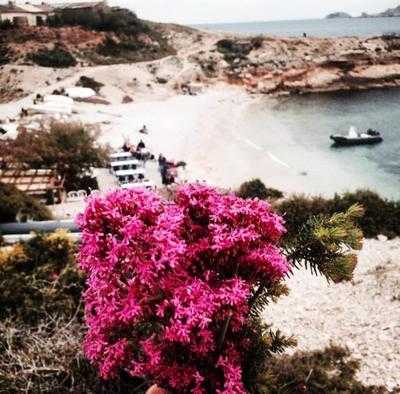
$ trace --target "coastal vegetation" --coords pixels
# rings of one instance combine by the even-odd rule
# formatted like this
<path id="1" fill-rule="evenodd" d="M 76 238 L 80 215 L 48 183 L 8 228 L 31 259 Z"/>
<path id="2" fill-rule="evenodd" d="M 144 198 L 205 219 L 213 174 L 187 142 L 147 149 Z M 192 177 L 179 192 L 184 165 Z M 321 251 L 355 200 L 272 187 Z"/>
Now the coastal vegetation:
<path id="1" fill-rule="evenodd" d="M 302 195 L 293 195 L 281 201 L 277 206 L 278 211 L 282 213 L 286 220 L 286 226 L 290 232 L 294 232 L 301 231 L 304 222 L 314 215 L 330 215 L 347 209 L 354 204 L 360 204 L 365 209 L 365 214 L 356 220 L 357 224 L 362 230 L 366 238 L 372 238 L 383 235 L 389 238 L 394 238 L 400 235 L 400 202 L 396 201 L 392 201 L 381 197 L 376 193 L 368 190 L 359 190 L 353 193 L 336 194 L 332 199 L 317 197 L 309 197 Z"/>
<path id="2" fill-rule="evenodd" d="M 113 373 L 110 380 L 100 378 L 97 370 L 101 357 L 91 366 L 82 351 L 85 329 L 82 300 L 85 275 L 78 267 L 76 259 L 76 246 L 64 230 L 51 234 L 38 234 L 31 240 L 0 249 L 0 299 L 2 306 L 0 317 L 0 390 L 36 392 L 41 391 L 109 393 L 135 392 L 142 393 L 155 381 L 166 384 L 159 376 L 145 383 L 142 378 L 135 378 L 124 372 Z M 266 305 L 288 292 L 284 279 L 271 281 L 272 267 L 266 267 L 265 278 L 268 283 L 264 289 L 259 287 L 265 279 L 254 285 L 248 332 L 251 336 L 251 347 L 243 353 L 243 382 L 247 392 L 264 394 L 309 392 L 318 394 L 339 388 L 350 393 L 389 393 L 385 388 L 365 385 L 357 380 L 356 375 L 360 365 L 345 348 L 334 346 L 314 352 L 297 352 L 293 355 L 281 355 L 286 346 L 295 346 L 295 340 L 261 324 L 259 315 Z M 198 223 L 200 233 L 212 230 L 202 216 L 212 214 L 214 197 L 218 206 L 225 200 L 224 209 L 229 211 L 252 205 L 250 225 L 258 214 L 256 207 L 279 223 L 281 219 L 260 202 L 239 200 L 204 188 L 192 190 L 191 185 L 171 195 L 175 209 L 159 197 L 145 193 L 138 204 L 129 204 L 134 192 L 118 192 L 103 199 L 93 199 L 81 220 L 84 232 L 84 242 L 80 254 L 82 268 L 88 273 L 101 272 L 91 265 L 91 235 L 105 226 L 110 229 L 110 225 L 120 223 L 118 213 L 133 218 L 131 210 L 139 210 L 142 226 L 137 236 L 150 238 L 153 231 L 157 232 L 156 218 L 165 215 L 176 215 L 178 206 L 187 207 L 187 224 Z M 360 234 L 351 222 L 361 220 L 359 208 L 352 208 L 347 214 L 336 215 L 331 219 L 326 215 L 303 219 L 302 240 L 296 230 L 289 229 L 290 237 L 277 241 L 282 265 L 296 263 L 292 270 L 301 263 L 306 249 L 312 269 L 336 282 L 349 279 L 355 266 L 353 255 L 343 256 L 338 247 L 343 240 L 358 248 Z M 144 319 L 137 326 L 133 316 L 124 323 L 133 328 L 137 338 L 155 338 L 150 335 L 162 332 L 165 322 L 173 317 L 173 310 L 166 309 L 163 316 L 148 320 Z M 179 363 L 193 361 L 189 353 L 181 350 L 189 345 L 185 342 L 169 353 L 169 360 Z M 100 302 L 96 281 L 93 276 L 85 296 L 86 302 Z M 238 331 L 232 337 L 229 324 L 224 339 L 233 346 L 246 331 Z M 171 227 L 179 224 L 176 220 L 157 221 L 170 235 L 177 234 Z M 146 298 L 150 305 L 161 305 L 156 288 L 152 284 L 148 290 L 154 292 L 154 298 Z M 230 282 L 232 273 L 228 264 L 216 269 Z M 203 269 L 201 263 L 191 274 L 197 282 L 202 278 Z M 235 313 L 243 313 L 230 301 L 231 317 L 226 321 L 235 322 Z M 113 341 L 129 333 L 117 324 Z M 243 286 L 250 278 L 244 272 L 239 264 L 238 275 Z M 118 264 L 108 274 L 117 276 L 122 274 L 122 266 Z M 153 241 L 145 244 L 160 249 L 166 243 Z M 86 350 L 91 349 L 90 343 L 94 338 L 94 332 L 86 338 Z M 228 246 L 240 253 L 245 253 L 244 245 Z M 219 332 L 220 326 L 211 314 L 215 334 Z M 127 359 L 116 357 L 113 365 L 121 365 Z M 101 314 L 90 318 L 91 324 L 106 316 Z M 139 239 L 131 251 L 144 246 Z M 337 251 L 330 255 L 320 256 L 324 250 Z M 168 278 L 174 272 L 165 268 L 164 276 Z M 214 284 L 207 295 L 212 296 L 217 290 Z M 209 195 L 193 199 L 197 193 L 204 193 Z M 188 383 L 191 378 L 189 374 L 180 384 Z M 167 303 L 169 291 L 161 293 Z M 146 341 L 145 353 L 153 349 Z M 272 236 L 273 226 L 263 235 Z M 232 351 L 226 359 L 226 363 L 232 362 Z M 206 311 L 199 311 L 195 316 L 202 317 Z M 139 265 L 146 272 L 144 259 Z M 126 231 L 121 227 L 114 227 L 114 231 Z M 222 221 L 225 216 L 228 212 L 220 211 Z M 123 253 L 126 259 L 130 254 L 129 249 Z M 143 358 L 145 367 L 151 358 Z M 103 362 L 111 363 L 111 358 L 104 358 Z M 105 253 L 104 249 L 98 247 L 98 253 Z M 168 252 L 171 260 L 174 248 Z M 108 314 L 104 325 L 113 315 Z M 214 352 L 205 347 L 203 352 Z M 103 373 L 116 370 L 102 369 Z M 179 253 L 175 263 L 180 264 Z M 220 308 L 229 307 L 222 302 Z M 243 216 L 239 226 L 244 226 Z M 251 252 L 251 242 L 246 245 Z M 113 209 L 113 215 L 106 214 Z M 233 296 L 231 287 L 229 299 Z M 165 374 L 170 367 L 165 366 Z M 162 215 L 160 209 L 166 209 Z"/>
<path id="3" fill-rule="evenodd" d="M 4 152 L 3 155 L 9 158 L 7 164 L 17 164 L 23 167 L 34 169 L 55 169 L 64 181 L 64 185 L 67 191 L 92 188 L 96 188 L 96 185 L 91 177 L 91 169 L 94 167 L 101 167 L 105 165 L 107 158 L 107 148 L 98 145 L 96 141 L 96 134 L 83 125 L 76 123 L 71 123 L 53 122 L 48 129 L 44 126 L 36 130 L 28 131 L 24 129 L 20 130 L 15 139 L 10 138 L 3 141 Z"/>
<path id="4" fill-rule="evenodd" d="M 29 58 L 36 64 L 43 67 L 62 68 L 67 68 L 75 66 L 77 64 L 76 60 L 72 54 L 64 49 L 58 45 L 55 45 L 53 49 L 42 49 L 36 52 L 29 55 Z"/>
<path id="5" fill-rule="evenodd" d="M 58 10 L 54 16 L 49 17 L 48 21 L 48 25 L 52 27 L 79 26 L 92 30 L 113 32 L 118 34 L 131 35 L 135 35 L 141 33 L 152 33 L 149 27 L 143 20 L 139 19 L 135 13 L 127 9 L 120 8 L 98 9 L 93 8 L 79 13 L 72 13 L 68 10 Z"/>
<path id="6" fill-rule="evenodd" d="M 13 63 L 32 63 L 43 67 L 64 68 L 74 67 L 78 64 L 110 64 L 154 60 L 176 53 L 155 24 L 151 24 L 138 18 L 135 13 L 123 8 L 108 8 L 102 10 L 94 9 L 79 13 L 70 13 L 66 10 L 58 10 L 54 15 L 49 17 L 46 26 L 38 26 L 32 27 L 15 25 L 7 21 L 0 24 L 1 35 L 0 40 L 0 64 Z"/>
<path id="7" fill-rule="evenodd" d="M 242 184 L 236 193 L 238 197 L 246 199 L 253 198 L 258 198 L 262 200 L 274 200 L 279 199 L 284 197 L 284 193 L 279 190 L 272 188 L 267 188 L 263 182 L 259 179 L 254 179 L 249 181 Z"/>
<path id="8" fill-rule="evenodd" d="M 96 79 L 85 76 L 81 76 L 79 80 L 76 84 L 76 86 L 79 86 L 92 89 L 93 90 L 97 93 L 99 93 L 101 88 L 105 85 L 104 84 L 95 80 Z"/>
<path id="9" fill-rule="evenodd" d="M 29 196 L 22 192 L 12 185 L 4 184 L 0 182 L 0 223 L 13 222 L 18 218 L 27 218 L 38 221 L 51 219 L 51 213 L 43 204 L 34 198 Z"/>
<path id="10" fill-rule="evenodd" d="M 361 233 L 352 223 L 363 212 L 356 204 L 344 213 L 313 218 L 306 222 L 303 232 L 282 240 L 284 230 L 282 218 L 273 212 L 268 204 L 254 199 L 243 200 L 233 195 L 223 194 L 205 186 L 196 184 L 179 187 L 170 202 L 151 192 L 116 191 L 103 198 L 93 198 L 80 220 L 83 240 L 80 252 L 80 265 L 89 278 L 84 299 L 86 307 L 86 322 L 89 327 L 84 346 L 86 355 L 97 368 L 104 379 L 111 380 L 124 371 L 136 378 L 141 378 L 176 392 L 261 393 L 260 374 L 265 371 L 271 357 L 294 345 L 294 341 L 262 323 L 260 315 L 266 306 L 288 292 L 284 277 L 295 268 L 306 265 L 335 283 L 350 280 L 356 264 L 356 258 L 352 251 L 360 248 Z M 106 237 L 100 235 L 111 230 L 114 242 L 110 243 Z M 348 246 L 350 253 L 344 252 L 343 244 Z M 108 295 L 115 294 L 111 300 Z"/>
<path id="11" fill-rule="evenodd" d="M 341 194 L 335 194 L 333 198 L 326 198 L 319 196 L 307 196 L 303 194 L 294 194 L 284 197 L 284 194 L 279 190 L 267 188 L 263 182 L 258 179 L 256 179 L 243 183 L 235 193 L 242 198 L 257 198 L 263 200 L 271 200 L 275 208 L 285 218 L 285 226 L 288 230 L 288 234 L 296 234 L 302 231 L 303 226 L 310 218 L 321 215 L 332 215 L 336 213 L 345 211 L 355 204 L 362 206 L 365 214 L 356 219 L 357 224 L 363 232 L 365 238 L 374 238 L 380 235 L 384 235 L 390 239 L 400 236 L 400 201 L 393 201 L 382 197 L 375 192 L 368 190 L 358 190 L 354 192 L 348 192 Z"/>

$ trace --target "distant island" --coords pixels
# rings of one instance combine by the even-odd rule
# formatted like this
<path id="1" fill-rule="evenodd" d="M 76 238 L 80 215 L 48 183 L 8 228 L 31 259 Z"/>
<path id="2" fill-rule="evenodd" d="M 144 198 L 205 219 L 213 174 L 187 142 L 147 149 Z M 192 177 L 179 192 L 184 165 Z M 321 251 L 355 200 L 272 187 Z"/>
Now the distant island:
<path id="1" fill-rule="evenodd" d="M 369 14 L 365 12 L 364 12 L 358 17 L 363 18 L 367 18 L 388 17 L 400 17 L 400 4 L 399 6 L 394 8 L 390 8 L 383 12 L 375 14 Z M 326 16 L 326 19 L 334 19 L 347 18 L 351 18 L 353 17 L 349 14 L 345 12 L 335 12 Z"/>
<path id="2" fill-rule="evenodd" d="M 332 13 L 326 16 L 326 19 L 330 19 L 347 18 L 351 18 L 353 17 L 349 14 L 344 12 L 334 12 L 336 13 Z"/>
<path id="3" fill-rule="evenodd" d="M 376 14 L 370 14 L 364 13 L 360 16 L 363 18 L 380 17 L 400 17 L 400 6 L 394 8 L 390 8 L 383 12 Z"/>

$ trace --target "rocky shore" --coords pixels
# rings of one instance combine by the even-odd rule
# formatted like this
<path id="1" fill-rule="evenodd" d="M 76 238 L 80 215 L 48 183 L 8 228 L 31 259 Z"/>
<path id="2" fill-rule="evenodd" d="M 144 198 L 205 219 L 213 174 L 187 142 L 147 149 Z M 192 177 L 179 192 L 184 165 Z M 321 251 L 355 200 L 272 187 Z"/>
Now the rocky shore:
<path id="1" fill-rule="evenodd" d="M 347 90 L 359 90 L 400 86 L 400 37 L 390 36 L 363 38 L 350 37 L 340 38 L 280 38 L 265 36 L 246 38 L 223 34 L 205 32 L 175 25 L 161 25 L 157 24 L 153 27 L 176 53 L 157 60 L 151 60 L 146 63 L 131 63 L 132 70 L 146 69 L 146 83 L 150 94 L 154 93 L 148 81 L 173 91 L 181 91 L 182 86 L 193 83 L 207 85 L 221 82 L 244 87 L 249 93 L 273 95 L 284 95 Z M 96 67 L 90 64 L 82 65 L 65 70 L 54 70 L 49 74 L 50 69 L 24 64 L 24 71 L 19 71 L 17 66 L 21 66 L 18 61 L 0 68 L 0 102 L 8 102 L 32 93 L 29 87 L 29 77 L 31 73 L 40 78 L 33 81 L 36 89 L 41 84 L 45 87 L 62 81 L 67 75 L 86 72 L 96 75 Z M 111 67 L 115 73 L 115 65 L 101 67 Z M 69 49 L 73 43 L 73 39 L 69 44 Z M 126 75 L 119 75 L 123 80 Z M 150 47 L 155 44 L 149 41 Z M 109 63 L 114 59 L 110 58 Z"/>
<path id="2" fill-rule="evenodd" d="M 232 84 L 243 85 L 250 93 L 258 93 L 279 95 L 346 90 L 356 90 L 400 86 L 400 37 L 391 37 L 357 38 L 353 37 L 343 38 L 287 38 L 257 37 L 252 39 L 244 39 L 230 38 L 218 41 L 208 52 L 200 51 L 192 57 L 201 67 L 205 74 L 225 80 Z"/>

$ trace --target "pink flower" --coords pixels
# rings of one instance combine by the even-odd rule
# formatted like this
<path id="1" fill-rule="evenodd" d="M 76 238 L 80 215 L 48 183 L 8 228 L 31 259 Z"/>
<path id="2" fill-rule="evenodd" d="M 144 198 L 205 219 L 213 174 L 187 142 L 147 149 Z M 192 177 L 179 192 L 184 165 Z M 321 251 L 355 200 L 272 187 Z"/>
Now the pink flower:
<path id="1" fill-rule="evenodd" d="M 277 244 L 285 231 L 283 219 L 273 212 L 268 204 L 260 201 L 243 200 L 233 195 L 226 195 L 204 185 L 194 184 L 180 187 L 173 202 L 167 201 L 152 192 L 125 190 L 115 191 L 104 198 L 96 197 L 89 199 L 87 209 L 77 220 L 83 232 L 80 253 L 80 267 L 86 272 L 88 289 L 84 294 L 86 323 L 88 327 L 84 348 L 87 357 L 98 367 L 101 377 L 113 378 L 122 370 L 177 392 L 205 393 L 210 385 L 220 393 L 245 393 L 242 378 L 242 357 L 249 342 L 249 303 L 253 286 L 280 280 L 288 272 L 288 265 Z M 228 322 L 224 343 L 220 344 L 221 332 Z"/>

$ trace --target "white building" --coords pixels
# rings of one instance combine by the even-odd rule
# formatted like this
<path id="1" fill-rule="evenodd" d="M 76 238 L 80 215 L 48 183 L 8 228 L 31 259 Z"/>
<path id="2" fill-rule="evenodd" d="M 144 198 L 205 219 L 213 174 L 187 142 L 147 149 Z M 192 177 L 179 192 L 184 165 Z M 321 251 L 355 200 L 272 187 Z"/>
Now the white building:
<path id="1" fill-rule="evenodd" d="M 18 3 L 14 1 L 9 1 L 7 5 L 0 5 L 0 21 L 3 22 L 7 20 L 13 23 L 23 25 L 36 26 L 44 24 L 49 16 L 53 14 L 53 8 L 49 5 L 45 3 L 41 3 L 40 5 L 32 4 L 28 2 L 22 3 Z"/>

